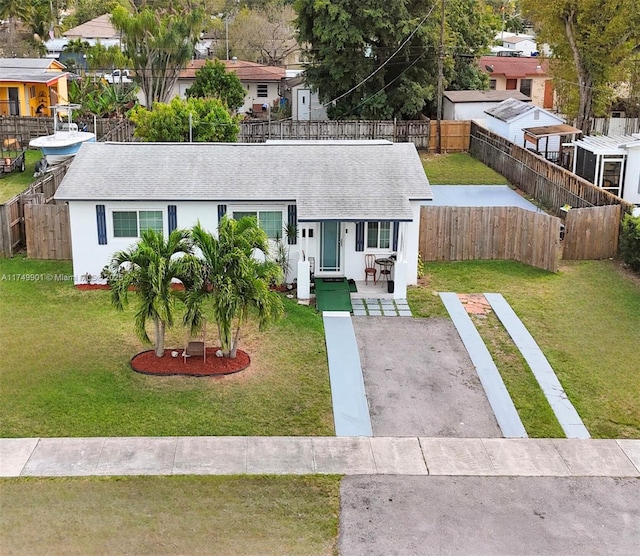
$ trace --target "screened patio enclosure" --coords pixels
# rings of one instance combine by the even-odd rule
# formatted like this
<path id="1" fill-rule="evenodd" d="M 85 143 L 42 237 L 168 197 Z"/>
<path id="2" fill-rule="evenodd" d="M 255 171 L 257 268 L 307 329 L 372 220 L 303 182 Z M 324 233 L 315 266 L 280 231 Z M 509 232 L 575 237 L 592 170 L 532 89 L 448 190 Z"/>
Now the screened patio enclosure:
<path id="1" fill-rule="evenodd" d="M 572 172 L 581 177 L 619 197 L 622 197 L 627 158 L 627 150 L 622 146 L 635 140 L 633 136 L 619 136 L 615 137 L 601 136 L 588 136 L 572 142 L 575 150 L 573 160 Z"/>

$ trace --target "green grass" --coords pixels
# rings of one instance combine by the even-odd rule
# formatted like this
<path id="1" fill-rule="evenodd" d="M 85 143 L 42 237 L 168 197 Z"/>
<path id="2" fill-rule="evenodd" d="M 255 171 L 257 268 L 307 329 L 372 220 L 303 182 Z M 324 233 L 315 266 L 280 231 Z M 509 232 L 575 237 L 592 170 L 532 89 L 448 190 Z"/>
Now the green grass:
<path id="1" fill-rule="evenodd" d="M 505 178 L 467 153 L 451 153 L 453 154 L 436 155 L 430 154 L 421 156 L 422 161 L 429 181 L 432 185 L 495 185 L 508 184 Z"/>
<path id="2" fill-rule="evenodd" d="M 13 479 L 0 481 L 0 494 L 4 510 L 0 514 L 0 552 L 5 555 L 76 554 L 105 556 L 126 554 L 155 555 L 215 554 L 220 556 L 242 554 L 279 555 L 336 555 L 339 505 L 339 477 L 199 477 L 183 476 L 179 477 L 134 477 L 39 479 Z"/>
<path id="3" fill-rule="evenodd" d="M 559 273 L 553 274 L 511 261 L 475 261 L 448 263 L 428 263 L 426 285 L 409 289 L 408 296 L 414 316 L 444 316 L 447 312 L 435 292 L 479 293 L 490 292 L 502 293 L 540 346 L 592 436 L 599 438 L 640 438 L 640 291 L 640 282 L 622 271 L 615 261 L 564 262 Z M 523 394 L 518 394 L 513 402 L 520 407 L 528 405 L 529 390 L 525 388 Z"/>
<path id="4" fill-rule="evenodd" d="M 41 152 L 34 150 L 26 150 L 26 168 L 24 173 L 17 170 L 9 174 L 4 175 L 0 180 L 0 204 L 4 203 L 16 195 L 28 188 L 34 180 L 35 164 L 41 157 Z"/>
<path id="5" fill-rule="evenodd" d="M 287 317 L 261 334 L 251 322 L 243 330 L 240 348 L 249 353 L 253 361 L 247 371 L 221 378 L 155 377 L 134 373 L 129 366 L 130 357 L 148 347 L 140 344 L 134 335 L 133 306 L 121 314 L 111 308 L 109 291 L 79 291 L 68 281 L 47 280 L 51 277 L 71 275 L 71 264 L 52 261 L 33 261 L 17 259 L 0 259 L 0 344 L 2 348 L 0 383 L 3 399 L 0 409 L 0 437 L 69 436 L 204 435 L 334 435 L 326 350 L 321 317 L 310 307 L 299 306 L 295 301 L 284 298 Z M 178 326 L 168 333 L 166 347 L 183 347 L 186 339 L 184 328 Z M 208 341 L 215 343 L 215 332 L 211 325 Z"/>

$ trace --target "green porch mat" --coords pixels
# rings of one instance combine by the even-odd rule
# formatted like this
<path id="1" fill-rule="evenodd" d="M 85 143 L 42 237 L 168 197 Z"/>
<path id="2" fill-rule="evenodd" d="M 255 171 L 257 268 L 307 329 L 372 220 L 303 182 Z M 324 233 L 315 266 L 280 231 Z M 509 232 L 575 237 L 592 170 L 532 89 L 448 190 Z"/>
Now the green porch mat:
<path id="1" fill-rule="evenodd" d="M 352 312 L 352 308 L 350 296 L 351 287 L 347 279 L 337 279 L 331 278 L 329 279 L 318 278 L 314 279 L 316 298 L 316 308 L 319 312 L 328 311 L 343 311 Z"/>

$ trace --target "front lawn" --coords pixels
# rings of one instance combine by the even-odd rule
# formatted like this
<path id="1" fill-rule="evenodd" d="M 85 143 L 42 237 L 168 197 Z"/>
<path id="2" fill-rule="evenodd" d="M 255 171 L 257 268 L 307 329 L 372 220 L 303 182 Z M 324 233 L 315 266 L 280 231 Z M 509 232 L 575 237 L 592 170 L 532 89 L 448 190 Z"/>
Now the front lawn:
<path id="1" fill-rule="evenodd" d="M 65 554 L 100 555 L 176 555 L 215 554 L 220 556 L 243 554 L 278 555 L 330 555 L 336 553 L 339 507 L 339 476 L 293 477 L 184 477 L 135 477 L 28 479 L 7 479 L 0 481 L 0 494 L 4 511 L 0 513 L 0 553 L 8 555 Z"/>
<path id="2" fill-rule="evenodd" d="M 616 261 L 597 261 L 563 262 L 559 274 L 553 274 L 511 261 L 474 261 L 470 262 L 427 263 L 427 285 L 410 289 L 408 295 L 413 314 L 419 316 L 447 315 L 446 310 L 435 292 L 479 293 L 492 292 L 502 293 L 542 349 L 592 436 L 598 438 L 640 438 L 640 282 L 623 272 Z M 555 428 L 554 422 L 538 417 L 538 406 L 544 414 L 544 400 L 538 403 L 537 385 L 522 370 L 522 364 L 512 360 L 510 376 L 503 376 L 524 421 L 521 408 L 529 406 L 529 427 L 533 427 L 534 436 L 546 435 Z M 489 322 L 479 328 L 495 356 L 505 349 L 503 340 L 492 335 Z"/>
<path id="3" fill-rule="evenodd" d="M 110 291 L 80 291 L 71 284 L 71 263 L 0 258 L 0 344 L 2 348 L 0 386 L 4 400 L 0 407 L 0 437 L 226 435 L 334 435 L 326 350 L 321 317 L 314 310 L 285 298 L 286 317 L 262 334 L 250 323 L 244 330 L 240 348 L 249 353 L 253 361 L 247 371 L 221 378 L 155 377 L 134 373 L 129 366 L 130 357 L 145 348 L 134 335 L 133 307 L 120 314 L 110 306 Z M 184 347 L 187 335 L 180 325 L 167 334 L 167 347 Z M 215 327 L 210 324 L 208 344 L 215 345 Z"/>
<path id="4" fill-rule="evenodd" d="M 29 187 L 34 180 L 35 164 L 42 156 L 41 152 L 37 150 L 26 150 L 26 168 L 24 173 L 17 170 L 5 175 L 0 180 L 0 204 L 4 203 L 23 191 Z"/>
<path id="5" fill-rule="evenodd" d="M 467 153 L 452 153 L 450 154 L 421 154 L 421 160 L 430 184 L 435 185 L 508 185 L 508 181 L 501 175 Z"/>

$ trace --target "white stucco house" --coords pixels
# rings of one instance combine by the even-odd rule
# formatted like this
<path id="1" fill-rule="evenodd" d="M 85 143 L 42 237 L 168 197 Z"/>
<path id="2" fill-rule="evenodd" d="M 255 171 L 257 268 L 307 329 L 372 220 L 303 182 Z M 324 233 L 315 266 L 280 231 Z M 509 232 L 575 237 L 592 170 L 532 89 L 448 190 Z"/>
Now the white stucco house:
<path id="1" fill-rule="evenodd" d="M 253 214 L 274 243 L 286 224 L 296 224 L 298 234 L 290 246 L 292 271 L 287 280 L 297 279 L 299 298 L 308 298 L 310 294 L 310 259 L 314 260 L 315 277 L 345 277 L 359 281 L 365 279 L 365 252 L 382 256 L 396 254 L 397 260 L 393 268 L 395 284 L 394 297 L 405 298 L 407 285 L 417 284 L 418 243 L 421 202 L 432 199 L 431 190 L 414 144 L 382 141 L 338 141 L 284 142 L 262 144 L 184 143 L 93 143 L 82 146 L 55 195 L 56 201 L 69 204 L 74 276 L 79 283 L 82 275 L 98 276 L 116 251 L 128 248 L 136 242 L 142 230 L 150 228 L 168 233 L 175 228 L 189 228 L 198 222 L 214 233 L 223 214 L 235 217 Z M 114 160 L 127 172 L 113 173 Z"/>
<path id="2" fill-rule="evenodd" d="M 559 116 L 531 103 L 513 99 L 508 99 L 485 111 L 485 119 L 484 124 L 486 128 L 495 133 L 522 147 L 529 147 L 525 143 L 525 135 L 523 129 L 564 124 L 564 120 Z M 552 151 L 559 151 L 561 139 L 559 135 L 549 139 L 547 150 Z"/>
<path id="3" fill-rule="evenodd" d="M 251 62 L 235 59 L 218 61 L 225 65 L 226 71 L 235 73 L 241 82 L 246 92 L 243 106 L 237 111 L 242 114 L 262 114 L 263 106 L 267 105 L 269 110 L 278 106 L 280 101 L 280 93 L 281 83 L 285 76 L 284 68 L 273 66 L 268 66 Z M 185 98 L 187 89 L 192 86 L 195 80 L 196 71 L 202 68 L 207 61 L 206 59 L 196 59 L 189 62 L 186 68 L 180 72 L 175 86 L 173 90 L 173 96 L 179 96 Z"/>

